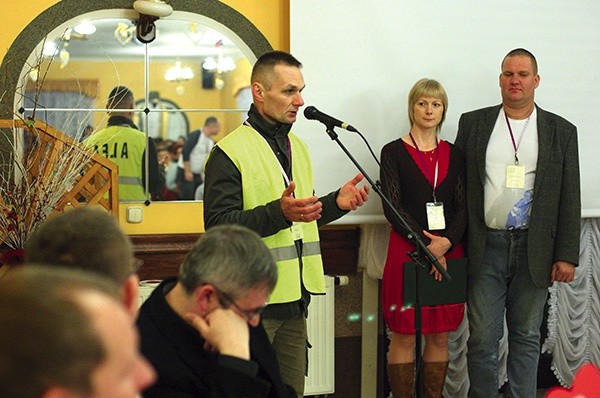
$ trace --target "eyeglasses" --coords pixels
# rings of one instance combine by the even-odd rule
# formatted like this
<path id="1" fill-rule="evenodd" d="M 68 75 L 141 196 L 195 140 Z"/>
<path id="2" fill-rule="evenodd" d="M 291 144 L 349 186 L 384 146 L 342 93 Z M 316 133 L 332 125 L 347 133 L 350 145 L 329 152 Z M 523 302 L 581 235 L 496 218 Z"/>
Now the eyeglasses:
<path id="1" fill-rule="evenodd" d="M 247 310 L 240 307 L 231 296 L 218 289 L 215 286 L 215 289 L 220 297 L 223 305 L 225 307 L 233 306 L 235 308 L 243 315 L 247 322 L 250 322 L 261 314 L 268 304 L 266 301 L 262 306 L 252 309 Z"/>

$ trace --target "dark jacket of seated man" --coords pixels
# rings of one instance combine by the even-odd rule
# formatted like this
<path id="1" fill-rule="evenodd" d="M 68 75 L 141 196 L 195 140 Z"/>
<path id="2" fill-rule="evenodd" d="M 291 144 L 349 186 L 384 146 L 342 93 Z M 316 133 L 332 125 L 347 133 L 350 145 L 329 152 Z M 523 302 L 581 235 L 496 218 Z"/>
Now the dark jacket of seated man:
<path id="1" fill-rule="evenodd" d="M 158 379 L 156 384 L 144 392 L 144 397 L 277 397 L 297 397 L 292 388 L 284 384 L 281 378 L 275 353 L 260 322 L 257 327 L 250 327 L 250 361 L 209 351 L 204 348 L 206 341 L 197 330 L 175 312 L 168 304 L 165 295 L 176 285 L 176 278 L 164 280 L 153 292 L 141 308 L 137 322 L 141 337 L 141 352 L 152 363 L 158 374 Z"/>

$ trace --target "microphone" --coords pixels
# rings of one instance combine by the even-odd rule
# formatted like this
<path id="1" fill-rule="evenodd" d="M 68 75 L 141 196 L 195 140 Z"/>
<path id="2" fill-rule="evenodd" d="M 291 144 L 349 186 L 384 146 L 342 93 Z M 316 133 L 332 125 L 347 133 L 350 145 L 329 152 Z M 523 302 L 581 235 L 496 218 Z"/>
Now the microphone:
<path id="1" fill-rule="evenodd" d="M 354 127 L 348 124 L 323 113 L 318 110 L 313 106 L 307 106 L 304 111 L 304 115 L 307 119 L 311 120 L 315 120 L 319 121 L 324 124 L 328 127 L 337 127 L 353 132 L 358 132 Z"/>

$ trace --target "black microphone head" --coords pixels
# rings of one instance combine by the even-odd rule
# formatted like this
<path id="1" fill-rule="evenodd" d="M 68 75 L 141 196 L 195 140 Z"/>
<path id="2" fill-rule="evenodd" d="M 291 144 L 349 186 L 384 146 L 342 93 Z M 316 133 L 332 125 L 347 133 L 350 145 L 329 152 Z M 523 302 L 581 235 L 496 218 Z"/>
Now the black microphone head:
<path id="1" fill-rule="evenodd" d="M 317 116 L 319 112 L 314 106 L 307 106 L 304 111 L 304 115 L 307 119 L 312 120 L 316 119 Z"/>

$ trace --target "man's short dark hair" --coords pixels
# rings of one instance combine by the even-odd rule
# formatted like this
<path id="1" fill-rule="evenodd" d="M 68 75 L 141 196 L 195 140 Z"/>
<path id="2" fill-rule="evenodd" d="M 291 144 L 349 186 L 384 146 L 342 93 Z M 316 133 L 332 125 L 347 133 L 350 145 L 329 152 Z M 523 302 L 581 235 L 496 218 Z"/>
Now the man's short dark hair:
<path id="1" fill-rule="evenodd" d="M 43 223 L 33 235 L 28 242 L 25 249 L 25 262 L 41 263 L 82 269 L 104 275 L 108 277 L 120 286 L 133 271 L 134 258 L 133 258 L 131 241 L 124 233 L 113 216 L 100 207 L 85 206 L 66 211 L 66 212 L 50 218 Z"/>
<path id="2" fill-rule="evenodd" d="M 281 64 L 294 67 L 301 68 L 302 64 L 293 56 L 287 52 L 279 51 L 272 51 L 266 53 L 259 57 L 253 67 L 251 77 L 251 83 L 258 82 L 265 85 L 265 79 L 272 75 L 272 71 L 276 66 Z"/>
<path id="3" fill-rule="evenodd" d="M 529 51 L 523 48 L 518 48 L 511 50 L 503 59 L 503 60 L 501 64 L 501 70 L 503 67 L 504 63 L 507 58 L 517 56 L 524 56 L 530 58 L 534 71 L 534 75 L 535 73 L 537 76 L 538 71 L 538 66 L 537 61 L 534 55 Z"/>
<path id="4" fill-rule="evenodd" d="M 132 91 L 128 87 L 124 86 L 117 86 L 112 89 L 108 97 L 108 101 L 107 106 L 108 109 L 113 109 L 128 108 L 134 104 L 134 97 Z"/>
<path id="5" fill-rule="evenodd" d="M 205 121 L 204 126 L 207 126 L 218 123 L 218 119 L 217 118 L 213 116 L 208 116 Z"/>

